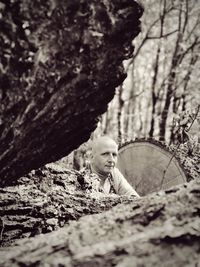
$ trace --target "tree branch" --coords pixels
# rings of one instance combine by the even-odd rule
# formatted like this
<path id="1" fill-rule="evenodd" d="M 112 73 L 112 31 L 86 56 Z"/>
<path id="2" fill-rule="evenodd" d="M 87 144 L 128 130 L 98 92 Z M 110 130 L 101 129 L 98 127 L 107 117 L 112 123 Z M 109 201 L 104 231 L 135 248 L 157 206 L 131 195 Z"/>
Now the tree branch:
<path id="1" fill-rule="evenodd" d="M 148 39 L 158 39 L 165 38 L 175 33 L 176 32 L 178 32 L 178 30 L 174 30 L 174 31 L 164 34 L 163 34 L 159 36 L 148 36 Z"/>

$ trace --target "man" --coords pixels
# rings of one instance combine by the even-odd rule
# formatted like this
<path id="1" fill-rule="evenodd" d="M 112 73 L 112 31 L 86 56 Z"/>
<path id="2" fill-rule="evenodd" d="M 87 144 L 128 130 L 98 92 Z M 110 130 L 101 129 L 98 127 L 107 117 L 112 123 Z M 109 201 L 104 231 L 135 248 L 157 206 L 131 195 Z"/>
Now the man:
<path id="1" fill-rule="evenodd" d="M 122 195 L 134 196 L 139 197 L 137 193 L 131 186 L 127 181 L 119 170 L 115 166 L 117 162 L 118 150 L 118 146 L 114 140 L 107 136 L 103 136 L 93 141 L 91 155 L 90 167 L 91 173 L 97 174 L 100 179 L 100 183 L 99 188 L 105 193 L 110 193 L 112 192 L 117 194 Z"/>

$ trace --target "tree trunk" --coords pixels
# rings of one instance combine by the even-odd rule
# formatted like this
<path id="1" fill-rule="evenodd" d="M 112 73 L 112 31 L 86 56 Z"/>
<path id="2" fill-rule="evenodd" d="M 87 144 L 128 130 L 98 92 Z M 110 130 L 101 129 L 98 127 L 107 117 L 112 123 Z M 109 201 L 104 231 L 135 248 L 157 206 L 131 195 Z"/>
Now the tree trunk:
<path id="1" fill-rule="evenodd" d="M 156 105 L 158 100 L 158 96 L 159 92 L 157 94 L 156 92 L 156 88 L 159 71 L 160 58 L 161 48 L 161 39 L 163 35 L 164 25 L 165 18 L 166 14 L 166 2 L 165 0 L 162 7 L 162 0 L 160 3 L 160 32 L 159 37 L 160 35 L 160 41 L 158 44 L 154 66 L 154 71 L 151 88 L 152 106 L 152 115 L 150 127 L 149 136 L 151 139 L 154 135 L 155 126 L 156 112 Z"/>
<path id="2" fill-rule="evenodd" d="M 25 239 L 19 242 L 17 246 L 13 246 L 9 248 L 2 248 L 0 251 L 0 264 L 2 267 L 33 266 L 134 266 L 146 266 L 150 267 L 159 266 L 174 266 L 178 267 L 187 266 L 198 266 L 199 262 L 200 238 L 200 222 L 199 218 L 200 204 L 200 180 L 190 183 L 179 188 L 178 187 L 159 194 L 153 194 L 137 200 L 133 200 L 128 204 L 121 204 L 101 214 L 82 217 L 78 222 L 71 222 L 62 229 L 44 235 L 40 235 L 32 239 Z"/>
<path id="3" fill-rule="evenodd" d="M 123 88 L 121 85 L 118 89 L 118 101 L 117 118 L 117 136 L 119 145 L 121 145 L 123 138 L 123 134 L 122 129 L 123 125 L 122 124 L 122 114 L 124 106 L 124 101 L 122 97 L 123 92 Z"/>
<path id="4" fill-rule="evenodd" d="M 46 1 L 15 0 L 1 2 L 1 46 L 0 103 L 0 186 L 6 186 L 31 170 L 58 159 L 66 155 L 90 137 L 91 132 L 95 129 L 98 115 L 102 114 L 106 110 L 108 102 L 113 98 L 115 89 L 125 78 L 122 65 L 124 59 L 131 56 L 133 49 L 132 40 L 140 32 L 140 23 L 139 19 L 143 10 L 137 2 L 125 0 L 121 1 L 85 1 L 74 0 L 64 1 Z"/>

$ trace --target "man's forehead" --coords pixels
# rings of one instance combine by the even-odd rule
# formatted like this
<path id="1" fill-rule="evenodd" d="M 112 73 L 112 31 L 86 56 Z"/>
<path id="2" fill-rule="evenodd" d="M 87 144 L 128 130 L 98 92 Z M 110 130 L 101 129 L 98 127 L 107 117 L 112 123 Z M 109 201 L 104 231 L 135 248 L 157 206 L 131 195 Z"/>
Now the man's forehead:
<path id="1" fill-rule="evenodd" d="M 99 149 L 113 149 L 117 150 L 118 148 L 118 146 L 114 140 L 110 138 L 104 137 L 102 137 L 94 141 L 93 146 L 93 148 L 94 150 Z"/>

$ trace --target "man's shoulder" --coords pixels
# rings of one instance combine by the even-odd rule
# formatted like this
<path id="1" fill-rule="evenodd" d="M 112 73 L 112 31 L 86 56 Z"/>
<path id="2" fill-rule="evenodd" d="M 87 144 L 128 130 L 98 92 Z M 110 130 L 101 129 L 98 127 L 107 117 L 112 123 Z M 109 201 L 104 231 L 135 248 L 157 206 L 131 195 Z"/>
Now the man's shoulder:
<path id="1" fill-rule="evenodd" d="M 116 179 L 120 181 L 125 179 L 123 175 L 117 167 L 115 167 L 112 174 L 114 179 Z"/>
<path id="2" fill-rule="evenodd" d="M 119 193 L 118 194 L 122 195 L 126 195 L 139 197 L 139 196 L 135 190 L 129 183 L 125 177 L 123 175 L 118 168 L 114 168 L 113 172 L 113 176 L 114 184 L 116 184 L 117 188 L 117 190 L 115 190 Z"/>
<path id="3" fill-rule="evenodd" d="M 116 167 L 114 167 L 113 174 L 120 175 L 122 175 L 123 176 L 119 169 Z"/>

